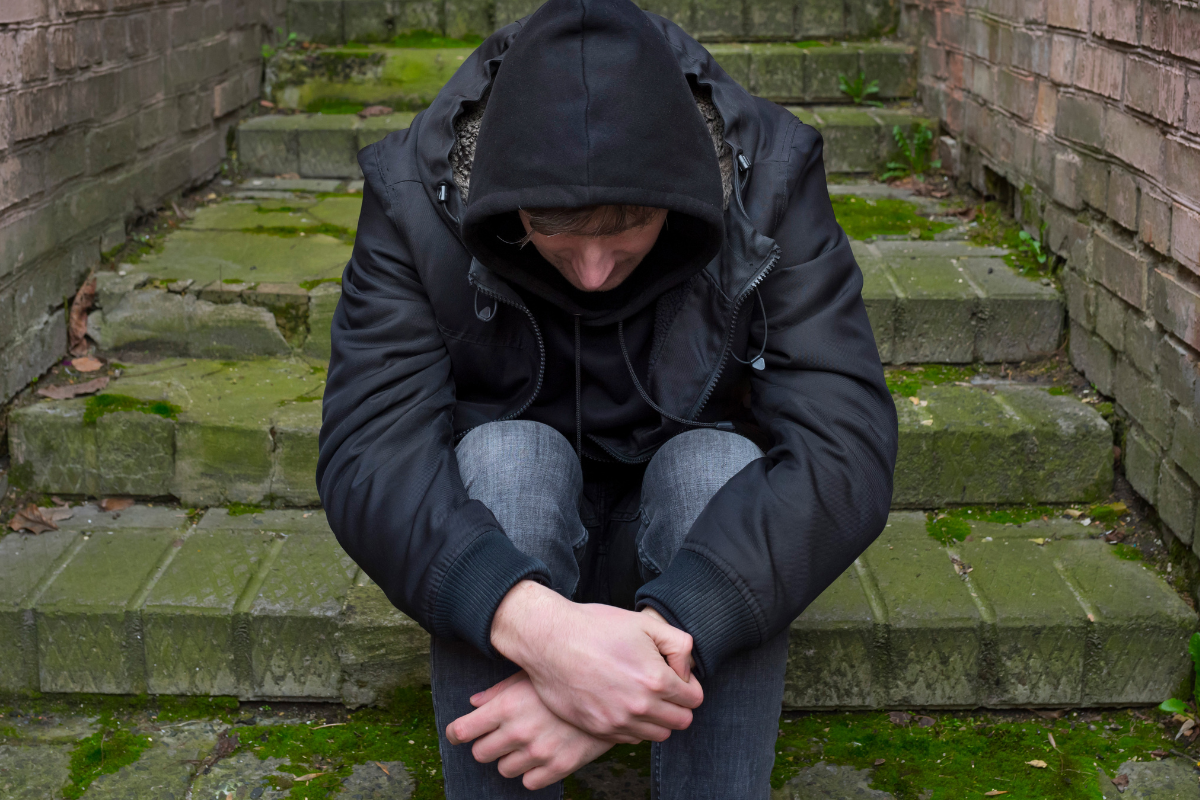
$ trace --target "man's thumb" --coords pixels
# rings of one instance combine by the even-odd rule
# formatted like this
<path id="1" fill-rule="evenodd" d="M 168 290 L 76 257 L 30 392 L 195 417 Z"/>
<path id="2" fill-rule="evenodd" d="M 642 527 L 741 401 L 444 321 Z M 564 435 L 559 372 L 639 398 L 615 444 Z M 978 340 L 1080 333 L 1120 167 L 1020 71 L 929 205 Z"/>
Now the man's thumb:
<path id="1" fill-rule="evenodd" d="M 656 621 L 657 624 L 648 626 L 648 632 L 658 649 L 674 672 L 686 683 L 690 681 L 692 665 L 692 639 L 690 635 L 666 623 Z"/>

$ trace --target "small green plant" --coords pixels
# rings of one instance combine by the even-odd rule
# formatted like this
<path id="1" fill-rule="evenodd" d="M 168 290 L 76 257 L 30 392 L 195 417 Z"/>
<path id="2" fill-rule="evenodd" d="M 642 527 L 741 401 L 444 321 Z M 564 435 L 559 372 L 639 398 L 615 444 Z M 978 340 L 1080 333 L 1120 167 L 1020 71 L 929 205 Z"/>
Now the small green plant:
<path id="1" fill-rule="evenodd" d="M 290 49 L 298 44 L 297 34 L 294 32 L 288 33 L 285 38 L 283 28 L 276 28 L 276 33 L 277 37 L 283 38 L 282 49 Z M 264 60 L 269 59 L 275 55 L 276 49 L 267 43 L 264 43 L 261 50 Z"/>
<path id="2" fill-rule="evenodd" d="M 911 140 L 897 124 L 893 129 L 893 136 L 899 148 L 899 153 L 894 160 L 887 162 L 885 172 L 880 176 L 885 181 L 913 176 L 919 181 L 923 181 L 926 172 L 942 167 L 940 159 L 932 159 L 934 144 L 934 132 L 923 124 L 915 127 Z"/>
<path id="3" fill-rule="evenodd" d="M 879 91 L 879 80 L 866 81 L 864 73 L 860 71 L 852 82 L 845 74 L 839 74 L 839 90 L 848 96 L 854 104 L 882 107 L 883 103 L 873 99 L 868 99 L 870 95 L 877 95 Z"/>
<path id="4" fill-rule="evenodd" d="M 1193 633 L 1188 643 L 1188 653 L 1193 663 L 1194 674 L 1193 689 L 1193 700 L 1197 708 L 1200 708 L 1200 633 Z M 1186 701 L 1175 698 L 1170 698 L 1160 704 L 1159 709 L 1167 713 L 1193 716 L 1193 709 Z"/>
<path id="5" fill-rule="evenodd" d="M 1044 222 L 1039 231 L 1039 237 L 1035 238 L 1025 230 L 1021 230 L 1018 235 L 1020 241 L 1019 248 L 1020 253 L 1024 256 L 1036 260 L 1039 265 L 1045 265 L 1049 257 L 1049 253 L 1044 249 L 1041 243 L 1041 237 L 1044 233 L 1046 226 Z"/>

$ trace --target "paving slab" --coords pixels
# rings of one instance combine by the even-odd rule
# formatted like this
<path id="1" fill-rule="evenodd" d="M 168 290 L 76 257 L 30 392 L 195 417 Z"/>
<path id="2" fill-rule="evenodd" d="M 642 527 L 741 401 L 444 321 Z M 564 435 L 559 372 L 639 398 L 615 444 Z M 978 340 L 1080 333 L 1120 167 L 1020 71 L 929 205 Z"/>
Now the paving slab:
<path id="1" fill-rule="evenodd" d="M 153 744 L 145 750 L 137 761 L 113 773 L 98 777 L 83 794 L 86 800 L 184 800 L 188 797 L 191 781 L 197 770 L 197 763 L 216 745 L 217 735 L 211 724 L 194 722 L 165 729 L 152 735 Z"/>
<path id="2" fill-rule="evenodd" d="M 341 691 L 343 702 L 352 707 L 373 704 L 387 697 L 389 691 L 395 687 L 426 684 L 429 680 L 429 636 L 417 623 L 394 607 L 378 587 L 360 569 L 346 598 L 337 634 L 337 652 L 343 677 Z"/>
<path id="3" fill-rule="evenodd" d="M 192 800 L 228 800 L 232 797 L 238 800 L 280 800 L 289 796 L 291 789 L 275 789 L 269 778 L 295 778 L 294 774 L 284 772 L 279 769 L 289 764 L 287 759 L 269 758 L 261 759 L 253 753 L 240 752 L 218 761 L 196 777 L 192 784 L 191 795 Z"/>
<path id="4" fill-rule="evenodd" d="M 71 550 L 82 544 L 79 535 L 69 531 L 53 531 L 38 535 L 13 533 L 0 538 L 0 691 L 30 691 L 38 688 L 36 627 L 32 608 L 38 590 L 67 559 Z"/>
<path id="5" fill-rule="evenodd" d="M 872 789 L 869 785 L 873 777 L 872 770 L 819 762 L 815 765 L 803 769 L 780 789 L 772 792 L 772 800 L 894 800 L 894 796 L 888 792 Z"/>
<path id="6" fill-rule="evenodd" d="M 333 236 L 317 233 L 302 236 L 238 231 L 181 229 L 166 237 L 162 251 L 148 255 L 138 265 L 139 269 L 165 281 L 192 279 L 201 285 L 233 279 L 249 283 L 265 282 L 294 283 L 325 278 L 338 279 L 350 257 L 351 245 Z"/>
<path id="7" fill-rule="evenodd" d="M 408 800 L 412 795 L 415 785 L 405 765 L 400 760 L 353 765 L 351 776 L 343 780 L 341 789 L 337 796 L 346 800 Z"/>
<path id="8" fill-rule="evenodd" d="M 64 745 L 0 745 L 0 795 L 7 800 L 59 800 L 62 796 L 61 790 L 68 783 L 71 747 Z"/>
<path id="9" fill-rule="evenodd" d="M 1117 775 L 1128 776 L 1129 782 L 1123 793 L 1114 786 L 1108 776 L 1101 773 L 1100 782 L 1104 800 L 1177 800 L 1194 800 L 1200 793 L 1200 774 L 1193 762 L 1175 758 L 1170 758 L 1155 762 L 1143 762 L 1131 761 L 1123 763 L 1117 770 Z"/>

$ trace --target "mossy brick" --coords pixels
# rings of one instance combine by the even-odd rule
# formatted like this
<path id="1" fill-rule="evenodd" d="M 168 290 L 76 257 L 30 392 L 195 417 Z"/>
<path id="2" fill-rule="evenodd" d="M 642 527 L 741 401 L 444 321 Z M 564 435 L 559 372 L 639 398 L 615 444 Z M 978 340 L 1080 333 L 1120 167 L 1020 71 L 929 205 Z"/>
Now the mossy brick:
<path id="1" fill-rule="evenodd" d="M 752 61 L 750 90 L 757 95 L 781 102 L 802 102 L 808 99 L 805 84 L 805 75 L 806 51 L 788 44 L 762 44 L 750 46 Z"/>
<path id="2" fill-rule="evenodd" d="M 881 257 L 870 246 L 853 240 L 851 245 L 857 263 L 863 275 L 862 295 L 882 363 L 891 363 L 893 358 L 893 342 L 895 334 L 895 320 L 899 300 Z"/>
<path id="3" fill-rule="evenodd" d="M 275 319 L 277 328 L 291 346 L 299 346 L 307 335 L 308 311 L 309 300 L 307 291 L 293 283 L 261 283 L 243 292 L 242 299 L 247 305 L 261 307 L 269 310 Z"/>
<path id="4" fill-rule="evenodd" d="M 96 274 L 96 308 L 113 308 L 127 294 L 144 286 L 152 277 L 145 272 L 128 272 L 123 276 L 119 272 L 101 271 Z"/>
<path id="5" fill-rule="evenodd" d="M 415 112 L 398 112 L 391 114 L 369 118 L 361 122 L 357 129 L 357 149 L 360 150 L 384 138 L 391 133 L 400 130 L 407 129 L 411 124 L 415 116 Z"/>
<path id="6" fill-rule="evenodd" d="M 769 40 L 788 41 L 794 39 L 794 27 L 797 2 L 793 0 L 753 0 L 748 5 L 746 34 L 751 38 Z"/>
<path id="7" fill-rule="evenodd" d="M 145 271 L 164 281 L 192 279 L 202 286 L 230 279 L 246 283 L 267 282 L 300 282 L 316 279 L 339 277 L 350 257 L 352 246 L 333 237 L 317 233 L 303 237 L 229 231 L 208 231 L 178 230 L 167 237 L 161 251 L 148 256 L 139 264 Z"/>
<path id="8" fill-rule="evenodd" d="M 743 8 L 742 3 L 731 3 L 726 0 L 692 0 L 692 14 L 691 23 L 687 29 L 689 34 L 698 40 L 725 41 L 736 39 L 745 35 L 744 27 Z"/>
<path id="9" fill-rule="evenodd" d="M 316 534 L 293 534 L 288 536 L 255 597 L 246 608 L 245 623 L 249 636 L 251 679 L 250 691 L 253 696 L 280 696 L 334 699 L 340 697 L 340 671 L 335 637 L 339 616 L 357 569 L 332 535 Z"/>
<path id="10" fill-rule="evenodd" d="M 1088 705 L 1152 704 L 1171 696 L 1193 670 L 1186 648 L 1190 635 L 1199 628 L 1196 615 L 1162 579 L 1139 562 L 1120 559 L 1109 545 L 1097 540 L 1048 543 L 1057 566 L 1080 599 L 1092 623 L 1085 666 L 1083 702 Z"/>
<path id="11" fill-rule="evenodd" d="M 344 703 L 353 707 L 373 704 L 386 697 L 397 687 L 428 684 L 429 680 L 429 659 L 430 637 L 415 621 L 395 608 L 379 588 L 360 570 L 348 592 L 337 634 L 337 650 L 342 676 L 341 696 Z"/>
<path id="12" fill-rule="evenodd" d="M 186 230 L 215 230 L 240 231 L 261 226 L 265 228 L 276 227 L 304 227 L 308 210 L 319 201 L 312 198 L 298 198 L 283 200 L 234 200 L 198 207 L 193 213 L 193 218 L 184 224 Z"/>
<path id="13" fill-rule="evenodd" d="M 323 511 L 319 509 L 306 510 L 302 509 L 266 509 L 249 513 L 231 514 L 227 509 L 213 508 L 206 511 L 197 528 L 202 531 L 221 530 L 238 532 L 253 531 L 276 533 L 307 533 L 333 536 Z"/>
<path id="14" fill-rule="evenodd" d="M 976 388 L 943 385 L 922 387 L 917 400 L 927 405 L 915 405 L 906 398 L 896 398 L 900 437 L 892 503 L 899 507 L 935 507 L 950 504 L 996 503 L 1016 503 L 1028 501 L 1023 473 L 1026 463 L 1025 451 L 1028 446 L 1028 429 L 1021 418 L 995 400 L 988 392 Z"/>
<path id="15" fill-rule="evenodd" d="M 206 695 L 237 695 L 244 691 L 249 674 L 247 653 L 239 664 L 236 642 L 233 609 L 268 554 L 273 538 L 270 534 L 254 532 L 197 531 L 173 544 L 179 550 L 142 605 L 143 637 L 146 655 L 147 689 L 151 694 Z"/>
<path id="16" fill-rule="evenodd" d="M 295 33 L 299 41 L 311 41 L 326 44 L 339 44 L 343 42 L 343 3 L 339 0 L 289 0 L 287 7 L 287 23 L 289 33 Z"/>
<path id="17" fill-rule="evenodd" d="M 186 355 L 188 348 L 188 332 L 184 296 L 156 289 L 131 291 L 115 303 L 89 316 L 88 333 L 103 350 L 116 351 L 129 347 L 140 347 L 148 343 L 156 353 Z"/>
<path id="18" fill-rule="evenodd" d="M 309 322 L 309 335 L 303 349 L 305 355 L 327 361 L 331 355 L 331 329 L 333 317 L 341 295 L 340 283 L 326 283 L 319 285 L 310 291 Z"/>
<path id="19" fill-rule="evenodd" d="M 1038 536 L 1030 529 L 1022 537 L 1008 536 L 983 542 L 983 530 L 977 528 L 973 540 L 956 545 L 951 549 L 971 569 L 970 580 L 994 615 L 990 623 L 991 669 L 981 687 L 981 702 L 987 706 L 1078 705 L 1082 699 L 1083 668 L 1089 623 L 1079 602 L 1054 567 L 1051 552 L 1028 540 Z"/>
<path id="20" fill-rule="evenodd" d="M 827 171 L 833 173 L 854 173 L 873 172 L 883 161 L 883 132 L 877 120 L 866 111 L 858 108 L 842 108 L 816 107 L 812 112 L 815 116 L 824 141 L 824 158 Z"/>
<path id="21" fill-rule="evenodd" d="M 876 37 L 895 31 L 900 23 L 900 3 L 895 0 L 857 0 L 846 7 L 846 35 L 856 37 Z"/>
<path id="22" fill-rule="evenodd" d="M 283 115 L 265 115 L 245 121 L 238 125 L 236 137 L 239 164 L 253 173 L 272 175 L 276 174 L 299 173 L 300 169 L 298 132 L 302 122 L 302 118 Z"/>
<path id="23" fill-rule="evenodd" d="M 38 535 L 12 533 L 0 539 L 0 692 L 36 691 L 38 687 L 36 627 L 31 605 L 39 585 L 50 576 L 55 567 L 69 557 L 71 549 L 79 543 L 79 535 L 73 532 L 53 531 Z"/>
<path id="24" fill-rule="evenodd" d="M 857 49 L 852 47 L 832 46 L 834 47 L 812 47 L 797 51 L 805 56 L 805 85 L 803 97 L 808 102 L 845 102 L 850 99 L 841 91 L 839 77 L 844 75 L 853 82 L 859 72 L 859 54 Z"/>
<path id="25" fill-rule="evenodd" d="M 912 97 L 916 94 L 917 82 L 917 60 L 914 47 L 906 45 L 871 44 L 860 47 L 862 69 L 867 83 L 875 79 L 879 84 L 879 93 L 873 97 L 882 100 L 893 100 Z M 868 4 L 860 1 L 849 5 L 851 9 L 857 6 Z M 854 75 L 847 75 L 852 79 Z"/>
<path id="26" fill-rule="evenodd" d="M 357 125 L 359 118 L 355 115 L 324 115 L 318 114 L 310 117 L 306 126 L 298 132 L 300 164 L 300 174 L 307 177 L 337 178 L 342 177 L 362 177 L 357 162 Z"/>
<path id="27" fill-rule="evenodd" d="M 303 506 L 320 504 L 316 483 L 316 473 L 318 453 L 318 442 L 321 426 L 321 404 L 319 400 L 309 402 L 298 402 L 284 406 L 274 415 L 274 441 L 273 464 L 270 493 L 273 502 Z"/>
<path id="28" fill-rule="evenodd" d="M 708 50 L 720 67 L 747 90 L 752 86 L 754 58 L 750 44 L 720 44 L 707 46 Z"/>
<path id="29" fill-rule="evenodd" d="M 900 535 L 895 526 L 886 530 L 862 557 L 874 581 L 887 616 L 887 672 L 881 683 L 878 698 L 883 705 L 916 707 L 975 706 L 979 701 L 979 676 L 983 620 L 963 580 L 956 574 L 945 549 L 932 539 Z"/>
<path id="30" fill-rule="evenodd" d="M 977 310 L 977 294 L 955 264 L 949 257 L 901 257 L 885 252 L 885 257 L 903 298 L 898 304 L 893 355 L 895 363 L 966 363 L 973 360 L 975 347 L 975 318 Z"/>
<path id="31" fill-rule="evenodd" d="M 125 411 L 104 414 L 92 425 L 85 425 L 85 438 L 87 428 L 91 428 L 94 436 L 95 491 L 88 494 L 103 495 L 132 495 L 152 497 L 169 494 L 174 470 L 174 423 L 169 418 L 137 411 Z"/>
<path id="32" fill-rule="evenodd" d="M 217 305 L 227 305 L 242 302 L 242 294 L 253 284 L 240 279 L 229 278 L 211 281 L 197 290 L 194 294 L 199 300 Z"/>
<path id="33" fill-rule="evenodd" d="M 856 566 L 852 565 L 827 588 L 791 625 L 789 635 L 789 653 L 784 692 L 784 707 L 796 709 L 819 708 L 874 708 L 882 702 L 876 687 L 877 655 L 877 623 Z"/>
<path id="34" fill-rule="evenodd" d="M 1058 350 L 1063 336 L 1064 308 L 1062 299 L 1057 290 L 1019 275 L 1000 258 L 961 258 L 957 263 L 972 283 L 985 293 L 980 302 L 976 328 L 975 358 L 985 362 L 1017 362 L 1048 355 Z"/>
<path id="35" fill-rule="evenodd" d="M 845 35 L 845 15 L 843 5 L 839 0 L 805 0 L 799 7 L 796 35 L 799 39 L 806 39 L 830 37 L 840 37 Z"/>
<path id="36" fill-rule="evenodd" d="M 57 574 L 35 603 L 38 644 L 39 684 L 43 692 L 135 693 L 146 690 L 141 618 L 136 606 L 140 595 L 148 587 L 179 533 L 173 530 L 134 529 L 92 534 L 65 567 Z"/>
<path id="37" fill-rule="evenodd" d="M 1094 407 L 1080 402 L 1070 395 L 1052 395 L 1042 389 L 1017 385 L 998 385 L 995 398 L 1020 415 L 1028 431 L 1022 475 L 1026 483 L 1026 496 L 1037 502 L 1050 503 L 1099 501 L 1111 493 L 1113 480 L 1112 429 Z"/>
<path id="38" fill-rule="evenodd" d="M 89 474 L 86 463 L 88 442 L 83 426 L 85 400 L 75 399 L 66 401 L 37 403 L 13 410 L 10 416 L 8 436 L 11 459 L 10 481 L 16 488 L 40 491 L 51 491 L 69 494 L 87 493 Z"/>

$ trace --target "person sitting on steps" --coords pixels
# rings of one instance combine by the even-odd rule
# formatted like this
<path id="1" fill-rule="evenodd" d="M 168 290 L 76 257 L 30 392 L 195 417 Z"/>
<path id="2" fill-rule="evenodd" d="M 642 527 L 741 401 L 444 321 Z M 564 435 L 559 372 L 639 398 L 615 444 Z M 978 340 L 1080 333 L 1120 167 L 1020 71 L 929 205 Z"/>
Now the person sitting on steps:
<path id="1" fill-rule="evenodd" d="M 767 798 L 782 699 L 789 624 L 880 534 L 889 511 L 898 424 L 861 296 L 862 277 L 827 196 L 820 135 L 784 109 L 745 92 L 679 27 L 624 0 L 549 0 L 537 12 L 486 39 L 413 124 L 359 153 L 365 184 L 360 222 L 334 320 L 316 480 L 329 521 L 341 544 L 395 605 L 432 633 L 431 678 L 447 798 L 561 797 L 563 778 L 618 743 L 652 742 L 652 783 L 655 798 Z"/>

